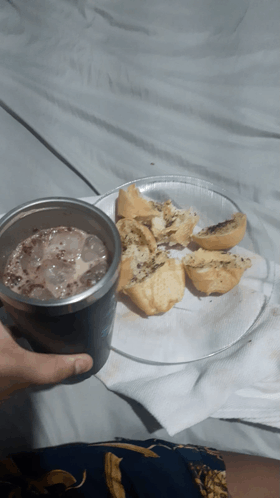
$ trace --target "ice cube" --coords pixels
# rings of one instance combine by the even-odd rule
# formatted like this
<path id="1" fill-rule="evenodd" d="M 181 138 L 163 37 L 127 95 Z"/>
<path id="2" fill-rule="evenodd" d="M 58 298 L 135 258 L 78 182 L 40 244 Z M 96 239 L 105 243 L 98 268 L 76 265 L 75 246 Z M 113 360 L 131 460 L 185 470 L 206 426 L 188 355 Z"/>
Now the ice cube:
<path id="1" fill-rule="evenodd" d="M 21 294 L 31 298 L 34 298 L 44 300 L 54 298 L 54 295 L 47 289 L 41 284 L 37 284 L 32 281 L 28 283 L 27 283 L 21 287 L 20 292 Z"/>
<path id="2" fill-rule="evenodd" d="M 83 286 L 90 287 L 94 285 L 101 280 L 101 279 L 106 273 L 108 269 L 108 265 L 107 261 L 103 259 L 104 260 L 101 260 L 95 265 L 84 273 L 80 278 L 80 282 Z"/>
<path id="3" fill-rule="evenodd" d="M 23 244 L 23 245 L 20 257 L 20 263 L 23 270 L 28 272 L 29 271 L 36 268 L 42 260 L 44 255 L 44 246 L 42 241 L 40 240 L 33 239 L 33 244 L 27 245 Z"/>
<path id="4" fill-rule="evenodd" d="M 33 290 L 30 294 L 29 297 L 37 299 L 44 300 L 54 299 L 54 296 L 49 289 L 37 286 Z"/>
<path id="5" fill-rule="evenodd" d="M 98 263 L 100 260 L 105 259 L 108 257 L 108 253 L 107 249 L 104 244 L 98 237 L 94 235 L 90 235 L 86 240 L 83 247 L 81 255 L 82 259 L 86 262 Z"/>
<path id="6" fill-rule="evenodd" d="M 74 274 L 75 269 L 75 265 L 70 263 L 65 262 L 56 258 L 52 258 L 45 261 L 42 266 L 40 270 L 47 284 L 50 284 L 55 287 L 65 287 L 70 279 Z"/>
<path id="7" fill-rule="evenodd" d="M 54 231 L 50 239 L 49 247 L 48 248 L 48 252 L 53 253 L 57 253 L 58 249 L 60 251 L 62 250 L 66 252 L 65 257 L 75 258 L 80 256 L 82 251 L 83 245 L 83 238 L 81 234 L 73 229 L 71 232 L 66 229 L 62 230 L 64 231 L 60 230 Z"/>

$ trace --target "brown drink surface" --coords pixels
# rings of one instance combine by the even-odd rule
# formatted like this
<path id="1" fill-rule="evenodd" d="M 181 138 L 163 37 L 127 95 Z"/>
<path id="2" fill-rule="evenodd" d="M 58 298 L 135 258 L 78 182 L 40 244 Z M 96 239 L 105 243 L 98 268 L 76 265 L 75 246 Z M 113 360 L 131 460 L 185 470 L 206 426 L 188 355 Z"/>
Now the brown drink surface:
<path id="1" fill-rule="evenodd" d="M 20 243 L 12 253 L 5 268 L 3 282 L 16 293 L 42 300 L 66 298 L 80 293 L 96 284 L 106 273 L 109 267 L 109 254 L 103 242 L 95 235 L 91 235 L 76 227 L 61 227 L 39 230 L 34 229 L 34 234 Z"/>

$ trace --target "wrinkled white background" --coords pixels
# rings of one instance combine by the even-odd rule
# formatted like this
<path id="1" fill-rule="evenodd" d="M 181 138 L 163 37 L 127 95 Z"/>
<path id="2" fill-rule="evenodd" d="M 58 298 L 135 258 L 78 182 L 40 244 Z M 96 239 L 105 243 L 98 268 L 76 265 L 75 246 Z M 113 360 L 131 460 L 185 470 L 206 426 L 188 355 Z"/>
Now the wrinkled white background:
<path id="1" fill-rule="evenodd" d="M 164 174 L 184 174 L 210 181 L 253 202 L 255 212 L 265 224 L 275 245 L 279 247 L 279 76 L 280 6 L 278 0 L 209 0 L 148 0 L 101 0 L 0 0 L 0 133 L 0 213 L 4 212 L 29 199 L 53 195 L 85 197 L 93 194 L 93 189 L 75 174 L 75 168 L 100 194 L 134 178 Z M 146 438 L 152 435 L 168 439 L 168 435 L 137 404 L 129 406 L 124 400 L 108 392 L 95 377 L 77 386 L 63 386 L 29 395 L 23 394 L 6 406 L 0 417 L 3 451 L 65 443 L 72 441 L 99 441 L 117 436 Z M 277 433 L 244 424 L 208 419 L 171 439 L 179 441 L 257 453 L 279 458 L 279 437 Z"/>

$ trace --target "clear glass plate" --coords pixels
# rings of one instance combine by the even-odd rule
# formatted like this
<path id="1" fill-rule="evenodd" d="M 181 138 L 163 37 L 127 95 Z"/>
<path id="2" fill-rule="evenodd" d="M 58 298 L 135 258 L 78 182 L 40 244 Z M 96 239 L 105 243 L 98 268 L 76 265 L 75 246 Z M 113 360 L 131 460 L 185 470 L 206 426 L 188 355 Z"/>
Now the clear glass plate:
<path id="1" fill-rule="evenodd" d="M 170 199 L 176 207 L 184 209 L 191 207 L 200 215 L 199 225 L 196 230 L 212 225 L 230 218 L 237 210 L 247 214 L 247 231 L 239 246 L 230 251 L 252 257 L 252 268 L 245 272 L 238 286 L 224 295 L 206 296 L 196 291 L 188 280 L 183 300 L 165 314 L 147 317 L 126 297 L 121 297 L 118 303 L 112 343 L 112 349 L 134 360 L 154 364 L 174 364 L 191 362 L 207 358 L 229 348 L 251 331 L 256 321 L 265 310 L 273 290 L 275 265 L 271 262 L 274 258 L 273 246 L 263 225 L 245 200 L 233 196 L 205 181 L 183 176 L 166 176 L 140 179 L 126 184 L 102 196 L 95 204 L 104 211 L 112 220 L 116 222 L 116 204 L 119 188 L 125 189 L 134 182 L 143 195 L 149 199 L 161 202 Z M 174 251 L 172 255 L 180 258 L 188 252 L 197 248 L 191 245 L 186 250 Z"/>

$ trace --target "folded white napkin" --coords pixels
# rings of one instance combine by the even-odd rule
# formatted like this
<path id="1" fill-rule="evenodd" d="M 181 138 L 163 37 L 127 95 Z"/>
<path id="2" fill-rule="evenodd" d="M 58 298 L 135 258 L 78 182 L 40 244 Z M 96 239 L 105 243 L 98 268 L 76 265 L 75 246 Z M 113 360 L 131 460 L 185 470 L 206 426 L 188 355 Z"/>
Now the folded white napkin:
<path id="1" fill-rule="evenodd" d="M 280 309 L 279 301 L 280 285 L 275 287 L 270 302 L 250 333 L 229 349 L 210 358 L 183 365 L 159 366 L 137 362 L 112 351 L 108 361 L 97 376 L 109 389 L 138 401 L 155 417 L 171 436 L 209 417 L 222 418 L 237 418 L 280 428 Z M 279 283 L 280 271 L 277 265 L 276 278 Z M 171 326 L 170 335 L 172 336 L 173 330 Z"/>
<path id="2" fill-rule="evenodd" d="M 133 399 L 142 404 L 159 422 L 171 436 L 209 417 L 224 418 L 237 418 L 280 428 L 280 284 L 280 267 L 274 263 L 268 264 L 260 257 L 240 248 L 234 248 L 234 252 L 252 257 L 252 268 L 246 271 L 239 285 L 229 293 L 222 296 L 199 298 L 187 289 L 183 300 L 167 313 L 161 316 L 142 318 L 130 302 L 125 300 L 118 303 L 112 344 L 113 348 L 149 360 L 150 363 L 136 361 L 113 350 L 106 364 L 97 376 L 108 389 Z M 155 365 L 150 361 L 170 362 L 197 358 L 235 342 L 230 348 L 208 358 L 183 364 Z M 235 341 L 250 327 L 249 331 L 241 340 Z M 105 211 L 112 217 L 111 208 L 106 207 Z"/>

